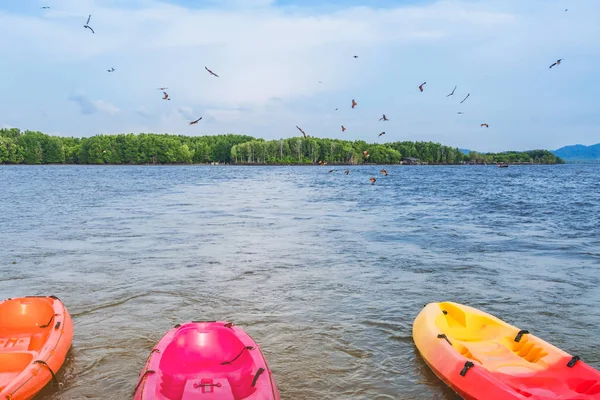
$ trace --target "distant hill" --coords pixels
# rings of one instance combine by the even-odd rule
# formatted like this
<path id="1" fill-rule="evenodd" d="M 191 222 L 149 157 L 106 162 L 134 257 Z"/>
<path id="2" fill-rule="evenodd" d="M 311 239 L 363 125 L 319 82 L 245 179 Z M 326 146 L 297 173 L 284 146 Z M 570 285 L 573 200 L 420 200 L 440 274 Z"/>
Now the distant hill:
<path id="1" fill-rule="evenodd" d="M 595 161 L 600 162 L 600 143 L 589 146 L 578 144 L 576 145 L 566 146 L 556 150 L 552 151 L 555 155 L 559 157 L 568 162 L 586 162 Z"/>

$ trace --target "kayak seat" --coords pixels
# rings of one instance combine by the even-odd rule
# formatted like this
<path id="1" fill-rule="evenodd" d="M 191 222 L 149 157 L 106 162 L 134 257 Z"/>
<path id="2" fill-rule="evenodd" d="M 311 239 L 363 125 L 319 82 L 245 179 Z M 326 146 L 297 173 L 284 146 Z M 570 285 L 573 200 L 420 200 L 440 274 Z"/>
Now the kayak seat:
<path id="1" fill-rule="evenodd" d="M 438 303 L 443 313 L 436 321 L 437 327 L 448 336 L 464 342 L 471 342 L 484 341 L 494 339 L 500 336 L 504 333 L 504 328 L 498 321 L 483 315 L 465 313 L 462 309 L 450 303 Z"/>

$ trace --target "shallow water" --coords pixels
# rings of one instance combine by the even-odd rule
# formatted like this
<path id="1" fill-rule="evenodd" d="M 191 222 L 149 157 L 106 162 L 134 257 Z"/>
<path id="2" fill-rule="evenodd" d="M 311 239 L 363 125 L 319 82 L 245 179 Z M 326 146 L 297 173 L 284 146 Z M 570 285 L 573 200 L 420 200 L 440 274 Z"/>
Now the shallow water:
<path id="1" fill-rule="evenodd" d="M 142 366 L 154 344 L 176 323 L 192 320 L 230 320 L 245 329 L 260 345 L 272 369 L 283 399 L 456 399 L 419 358 L 411 338 L 412 320 L 427 302 L 449 300 L 476 306 L 535 334 L 600 368 L 600 199 L 600 165 L 458 167 L 387 167 L 388 177 L 379 175 L 380 166 L 352 167 L 348 176 L 319 167 L 133 167 L 25 166 L 0 167 L 0 298 L 53 294 L 63 299 L 76 324 L 73 347 L 61 376 L 64 386 L 59 393 L 47 390 L 35 400 L 130 398 Z M 370 185 L 368 177 L 377 176 L 377 185 Z"/>

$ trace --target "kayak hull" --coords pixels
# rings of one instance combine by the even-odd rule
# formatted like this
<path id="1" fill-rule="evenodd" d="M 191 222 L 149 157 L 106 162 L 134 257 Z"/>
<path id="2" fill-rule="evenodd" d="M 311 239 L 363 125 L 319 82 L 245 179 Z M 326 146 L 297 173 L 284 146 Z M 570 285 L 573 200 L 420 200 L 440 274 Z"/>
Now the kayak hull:
<path id="1" fill-rule="evenodd" d="M 426 363 L 439 378 L 466 400 L 500 399 L 505 400 L 600 400 L 600 372 L 560 349 L 491 315 L 470 307 L 450 302 L 428 304 L 416 318 L 413 325 L 413 337 L 417 348 Z"/>
<path id="2" fill-rule="evenodd" d="M 140 375 L 134 393 L 134 400 L 192 400 L 196 399 L 243 400 L 279 400 L 280 396 L 270 369 L 259 347 L 250 336 L 241 329 L 225 321 L 189 322 L 176 326 L 167 332 L 152 350 Z"/>
<path id="3" fill-rule="evenodd" d="M 73 325 L 71 317 L 62 302 L 54 296 L 45 297 L 37 296 L 9 299 L 0 303 L 0 400 L 30 400 L 52 380 L 56 387 L 58 383 L 54 375 L 62 366 L 72 343 L 73 333 Z"/>

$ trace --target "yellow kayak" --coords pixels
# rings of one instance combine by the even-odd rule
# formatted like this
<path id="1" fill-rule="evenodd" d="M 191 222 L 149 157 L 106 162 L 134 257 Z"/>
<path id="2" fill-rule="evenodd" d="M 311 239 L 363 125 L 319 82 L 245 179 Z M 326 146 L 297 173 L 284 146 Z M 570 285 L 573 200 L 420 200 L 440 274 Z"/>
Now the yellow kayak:
<path id="1" fill-rule="evenodd" d="M 585 363 L 577 356 L 573 356 L 533 335 L 528 330 L 522 330 L 478 309 L 451 302 L 429 303 L 415 319 L 413 326 L 413 336 L 416 346 L 425 361 L 439 378 L 465 399 L 472 400 L 496 399 L 501 400 L 547 400 L 551 399 L 572 400 L 600 400 L 600 372 Z"/>

